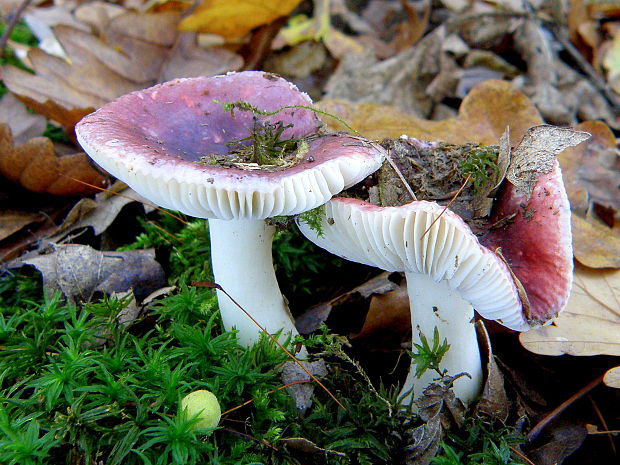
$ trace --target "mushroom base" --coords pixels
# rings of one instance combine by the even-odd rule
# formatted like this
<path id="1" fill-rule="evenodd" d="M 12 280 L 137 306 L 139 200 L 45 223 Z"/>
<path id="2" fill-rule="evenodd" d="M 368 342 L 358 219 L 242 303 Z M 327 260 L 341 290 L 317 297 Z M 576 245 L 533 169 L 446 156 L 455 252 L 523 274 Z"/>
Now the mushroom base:
<path id="1" fill-rule="evenodd" d="M 450 348 L 441 361 L 440 368 L 446 370 L 448 375 L 455 375 L 465 372 L 471 377 L 464 376 L 456 380 L 453 387 L 455 395 L 466 404 L 472 402 L 481 392 L 483 376 L 481 360 L 474 323 L 474 312 L 471 305 L 460 297 L 459 292 L 450 288 L 447 281 L 435 282 L 429 276 L 417 273 L 406 273 L 407 286 L 409 295 L 413 337 L 413 344 L 420 344 L 420 332 L 424 335 L 432 346 L 434 329 L 437 327 L 441 341 L 447 339 Z M 415 362 L 412 366 L 400 394 L 411 392 L 402 403 L 407 405 L 422 395 L 425 388 L 440 376 L 432 370 L 426 370 L 419 379 L 415 375 Z"/>

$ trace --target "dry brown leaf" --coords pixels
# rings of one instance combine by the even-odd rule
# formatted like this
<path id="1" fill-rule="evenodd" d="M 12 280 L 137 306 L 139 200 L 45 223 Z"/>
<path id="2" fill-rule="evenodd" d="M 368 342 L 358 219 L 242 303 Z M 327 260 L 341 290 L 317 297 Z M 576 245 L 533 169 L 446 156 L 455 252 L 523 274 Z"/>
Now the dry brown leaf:
<path id="1" fill-rule="evenodd" d="M 406 282 L 403 280 L 397 288 L 382 294 L 376 294 L 371 297 L 370 306 L 362 329 L 357 333 L 351 336 L 353 338 L 363 338 L 375 336 L 387 336 L 398 339 L 398 341 L 407 340 L 411 337 L 411 328 L 410 303 L 407 292 Z"/>
<path id="2" fill-rule="evenodd" d="M 591 268 L 620 268 L 620 233 L 617 228 L 611 229 L 598 220 L 590 218 L 586 219 L 574 213 L 571 218 L 573 241 L 573 252 L 576 259 L 582 264 Z"/>
<path id="3" fill-rule="evenodd" d="M 72 244 L 65 245 L 54 245 L 51 253 L 27 258 L 13 265 L 16 266 L 26 264 L 34 266 L 42 273 L 44 286 L 49 293 L 59 290 L 72 301 L 88 301 L 94 292 L 99 291 L 109 295 L 113 292 L 121 292 L 132 289 L 138 298 L 144 298 L 153 291 L 165 285 L 165 276 L 160 264 L 155 261 L 155 252 L 151 249 L 120 252 L 101 252 L 84 245 Z"/>
<path id="4" fill-rule="evenodd" d="M 516 192 L 521 195 L 530 196 L 540 175 L 552 171 L 557 155 L 567 148 L 576 146 L 590 138 L 590 134 L 586 132 L 580 132 L 569 129 L 546 125 L 540 125 L 529 129 L 512 153 L 512 157 L 506 177 L 516 188 Z"/>
<path id="5" fill-rule="evenodd" d="M 423 140 L 440 140 L 451 143 L 460 144 L 468 142 L 476 142 L 487 145 L 496 144 L 509 125 L 512 139 L 520 140 L 529 128 L 541 124 L 542 120 L 536 109 L 525 95 L 513 88 L 509 82 L 494 80 L 488 80 L 474 87 L 468 96 L 463 100 L 457 117 L 438 121 L 427 120 L 403 113 L 392 106 L 371 104 L 358 104 L 340 100 L 324 100 L 316 104 L 320 109 L 343 119 L 354 129 L 367 137 L 375 139 L 396 138 L 403 134 Z M 324 122 L 334 129 L 347 130 L 332 118 L 323 117 Z"/>
<path id="6" fill-rule="evenodd" d="M 19 184 L 25 188 L 34 192 L 65 196 L 86 195 L 98 191 L 97 187 L 91 187 L 82 183 L 87 183 L 93 186 L 105 186 L 105 178 L 90 166 L 88 157 L 82 152 L 60 156 L 55 153 L 53 144 L 48 138 L 42 137 L 33 138 L 21 145 L 14 145 L 9 127 L 0 123 L 0 174 L 11 181 Z"/>
<path id="7" fill-rule="evenodd" d="M 36 74 L 31 74 L 10 66 L 3 66 L 4 81 L 8 88 L 35 111 L 70 128 L 86 114 L 119 96 L 154 84 L 158 81 L 172 76 L 171 69 L 177 69 L 173 76 L 202 74 L 209 75 L 237 69 L 241 66 L 241 58 L 231 52 L 217 48 L 199 51 L 182 43 L 174 49 L 178 33 L 175 29 L 180 19 L 179 11 L 165 11 L 160 13 L 112 12 L 100 10 L 102 17 L 97 17 L 96 11 L 86 12 L 79 10 L 99 31 L 98 35 L 73 27 L 60 25 L 54 28 L 54 35 L 66 53 L 66 60 L 46 53 L 35 47 L 28 52 L 28 58 Z"/>
<path id="8" fill-rule="evenodd" d="M 35 212 L 10 210 L 0 211 L 0 241 L 20 230 L 24 227 L 33 223 L 41 221 L 44 217 L 41 213 Z"/>
<path id="9" fill-rule="evenodd" d="M 584 265 L 595 268 L 620 267 L 620 227 L 611 228 L 590 214 L 595 205 L 599 205 L 614 210 L 617 222 L 620 218 L 620 158 L 617 153 L 615 136 L 605 123 L 594 121 L 580 124 L 575 128 L 592 134 L 592 138 L 580 146 L 567 149 L 558 156 L 563 171 L 563 175 L 573 213 L 573 243 L 575 257 Z"/>
<path id="10" fill-rule="evenodd" d="M 0 101 L 0 123 L 4 123 L 8 125 L 12 132 L 15 143 L 20 144 L 34 137 L 41 136 L 45 130 L 47 125 L 47 119 L 41 115 L 32 113 L 28 111 L 24 104 L 11 94 L 5 94 Z"/>
<path id="11" fill-rule="evenodd" d="M 536 329 L 520 334 L 521 344 L 528 350 L 541 355 L 596 355 L 603 354 L 620 356 L 620 270 L 593 270 L 577 264 L 575 271 L 573 290 L 567 306 L 552 325 Z"/>
<path id="12" fill-rule="evenodd" d="M 607 371 L 604 376 L 603 381 L 607 386 L 615 388 L 620 389 L 620 365 Z"/>

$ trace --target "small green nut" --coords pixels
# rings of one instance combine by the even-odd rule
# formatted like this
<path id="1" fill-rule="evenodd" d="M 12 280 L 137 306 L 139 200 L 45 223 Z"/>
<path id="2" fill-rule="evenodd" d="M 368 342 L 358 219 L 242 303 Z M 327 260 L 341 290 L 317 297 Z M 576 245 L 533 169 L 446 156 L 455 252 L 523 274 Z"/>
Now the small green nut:
<path id="1" fill-rule="evenodd" d="M 211 392 L 207 390 L 197 390 L 185 396 L 181 401 L 181 410 L 187 418 L 193 418 L 198 417 L 199 421 L 193 425 L 192 429 L 197 430 L 214 428 L 218 425 L 221 417 L 221 409 L 217 397 Z"/>

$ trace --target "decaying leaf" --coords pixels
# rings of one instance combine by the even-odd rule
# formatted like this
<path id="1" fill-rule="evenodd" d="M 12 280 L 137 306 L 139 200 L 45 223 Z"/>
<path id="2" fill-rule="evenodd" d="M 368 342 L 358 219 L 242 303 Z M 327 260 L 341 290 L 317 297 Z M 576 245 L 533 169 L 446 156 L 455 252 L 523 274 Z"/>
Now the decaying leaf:
<path id="1" fill-rule="evenodd" d="M 552 169 L 556 156 L 566 148 L 576 146 L 590 137 L 589 133 L 546 125 L 541 125 L 530 128 L 513 151 L 511 160 L 507 172 L 506 177 L 515 187 L 518 194 L 529 198 L 540 175 L 548 172 Z"/>
<path id="2" fill-rule="evenodd" d="M 46 128 L 47 122 L 46 118 L 41 115 L 29 112 L 23 103 L 11 94 L 6 94 L 0 100 L 0 122 L 9 126 L 11 130 L 15 144 L 21 144 L 32 138 L 37 137 L 42 135 Z"/>
<path id="3" fill-rule="evenodd" d="M 287 16 L 302 0 L 268 0 L 260 2 L 249 0 L 241 0 L 234 2 L 227 0 L 204 0 L 190 16 L 183 19 L 179 25 L 179 29 L 183 31 L 202 32 L 216 34 L 229 39 L 237 39 L 243 37 L 256 27 L 269 23 L 280 17 Z"/>
<path id="4" fill-rule="evenodd" d="M 482 321 L 477 321 L 476 328 L 481 351 L 485 356 L 487 361 L 486 366 L 486 377 L 482 393 L 480 399 L 475 406 L 475 415 L 478 417 L 484 417 L 493 421 L 498 421 L 505 423 L 510 412 L 510 407 L 508 397 L 505 388 L 503 375 L 499 368 L 492 350 L 490 338 Z"/>
<path id="5" fill-rule="evenodd" d="M 46 217 L 38 212 L 23 211 L 9 210 L 0 211 L 0 241 L 20 230 L 24 227 L 33 223 L 42 221 Z"/>
<path id="6" fill-rule="evenodd" d="M 464 374 L 453 376 L 445 376 L 437 382 L 431 384 L 423 391 L 423 395 L 416 399 L 415 403 L 419 409 L 418 413 L 424 424 L 412 430 L 411 435 L 407 440 L 406 453 L 406 464 L 411 465 L 427 465 L 439 448 L 439 443 L 443 436 L 443 432 L 455 425 L 460 428 L 464 423 L 466 409 L 462 402 L 454 395 L 452 388 L 453 382 Z"/>
<path id="7" fill-rule="evenodd" d="M 109 295 L 113 292 L 121 292 L 132 289 L 138 299 L 144 297 L 154 290 L 162 287 L 166 284 L 163 269 L 154 259 L 154 250 L 140 250 L 121 252 L 99 252 L 87 246 L 72 244 L 68 245 L 54 245 L 51 253 L 23 259 L 13 265 L 29 264 L 35 267 L 42 273 L 44 286 L 49 293 L 59 290 L 71 301 L 88 301 L 94 292 L 102 292 Z"/>
<path id="8" fill-rule="evenodd" d="M 56 232 L 48 239 L 52 242 L 58 242 L 65 237 L 71 232 L 81 228 L 92 227 L 95 235 L 99 235 L 107 229 L 116 218 L 124 206 L 132 202 L 149 203 L 149 201 L 141 196 L 130 188 L 126 188 L 116 192 L 102 192 L 96 195 L 95 199 L 85 198 L 76 203 Z"/>
<path id="9" fill-rule="evenodd" d="M 544 355 L 596 355 L 603 354 L 620 356 L 620 285 L 620 270 L 596 270 L 577 265 L 575 270 L 573 290 L 567 305 L 553 324 L 520 334 L 521 343 L 527 350 Z"/>
<path id="10" fill-rule="evenodd" d="M 615 388 L 620 389 L 620 366 L 608 370 L 605 374 L 603 381 L 607 386 Z"/>
<path id="11" fill-rule="evenodd" d="M 25 188 L 34 192 L 65 196 L 84 195 L 99 191 L 95 186 L 104 186 L 106 182 L 104 177 L 91 167 L 88 157 L 82 152 L 59 156 L 55 152 L 53 144 L 48 138 L 42 137 L 33 138 L 21 145 L 14 145 L 10 129 L 5 124 L 0 124 L 0 175 L 11 181 L 19 184 Z"/>
<path id="12" fill-rule="evenodd" d="M 66 59 L 51 55 L 38 48 L 32 48 L 27 54 L 35 75 L 9 65 L 2 68 L 4 82 L 10 90 L 35 111 L 67 127 L 73 127 L 82 117 L 118 96 L 153 85 L 164 76 L 168 78 L 199 73 L 209 75 L 236 69 L 241 65 L 241 58 L 232 52 L 218 48 L 197 50 L 189 44 L 187 37 L 175 48 L 178 33 L 176 28 L 180 18 L 180 11 L 166 11 L 150 13 L 138 13 L 126 10 L 121 14 L 99 9 L 100 15 L 82 12 L 99 32 L 95 34 L 81 28 L 59 25 L 53 28 L 54 36 L 66 54 Z"/>
<path id="13" fill-rule="evenodd" d="M 314 383 L 302 383 L 288 386 L 287 390 L 292 397 L 298 410 L 304 411 L 312 406 L 312 398 L 314 391 Z M 292 361 L 287 361 L 282 368 L 282 382 L 285 384 L 301 381 L 308 381 L 312 378 L 296 363 Z M 327 366 L 323 360 L 321 359 L 312 362 L 302 362 L 308 371 L 318 378 L 324 378 L 328 374 Z"/>
<path id="14" fill-rule="evenodd" d="M 582 264 L 591 268 L 620 268 L 620 228 L 611 229 L 599 220 L 591 217 L 584 218 L 577 214 L 573 213 L 571 220 L 573 239 L 573 252 L 576 259 Z"/>

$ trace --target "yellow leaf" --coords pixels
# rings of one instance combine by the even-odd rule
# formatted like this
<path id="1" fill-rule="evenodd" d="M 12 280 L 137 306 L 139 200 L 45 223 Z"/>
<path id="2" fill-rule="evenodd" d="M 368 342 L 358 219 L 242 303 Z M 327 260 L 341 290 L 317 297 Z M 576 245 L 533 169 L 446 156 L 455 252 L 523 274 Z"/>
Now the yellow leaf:
<path id="1" fill-rule="evenodd" d="M 241 0 L 237 1 L 223 0 L 204 0 L 191 15 L 182 20 L 178 27 L 182 31 L 186 31 L 210 33 L 219 35 L 229 39 L 235 39 L 243 37 L 253 29 L 259 26 L 270 23 L 276 19 L 288 15 L 302 0 Z"/>
<path id="2" fill-rule="evenodd" d="M 469 142 L 476 142 L 489 145 L 496 144 L 508 125 L 513 139 L 518 141 L 530 127 L 542 124 L 542 120 L 535 107 L 527 97 L 514 89 L 510 83 L 497 80 L 487 80 L 475 87 L 462 102 L 458 116 L 440 121 L 431 121 L 406 114 L 393 107 L 386 105 L 352 103 L 344 100 L 324 100 L 316 104 L 320 109 L 343 119 L 364 136 L 380 140 L 386 137 L 397 138 L 403 134 L 423 140 L 438 140 L 458 144 Z M 347 130 L 333 119 L 326 117 L 322 120 L 331 128 L 337 130 Z"/>
<path id="3" fill-rule="evenodd" d="M 552 326 L 546 326 L 520 334 L 521 344 L 529 351 L 544 355 L 598 355 L 603 354 L 620 356 L 620 270 L 596 270 L 577 265 L 575 270 L 573 290 L 567 306 Z"/>

